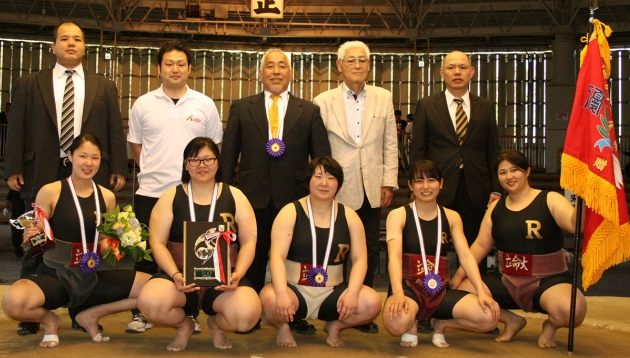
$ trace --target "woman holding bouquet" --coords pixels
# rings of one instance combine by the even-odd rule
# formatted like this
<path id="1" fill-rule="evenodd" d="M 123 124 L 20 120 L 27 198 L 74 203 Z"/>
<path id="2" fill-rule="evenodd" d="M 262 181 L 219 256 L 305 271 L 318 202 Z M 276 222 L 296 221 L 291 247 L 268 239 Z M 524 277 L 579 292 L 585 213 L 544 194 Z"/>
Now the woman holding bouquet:
<path id="1" fill-rule="evenodd" d="M 138 306 L 144 317 L 153 324 L 177 327 L 176 337 L 166 348 L 172 351 L 185 350 L 195 325 L 189 317 L 200 306 L 209 317 L 207 323 L 216 348 L 225 349 L 233 347 L 224 332 L 228 331 L 247 332 L 258 322 L 261 312 L 260 302 L 255 291 L 243 276 L 253 261 L 256 242 L 256 224 L 254 212 L 249 202 L 240 190 L 217 181 L 220 164 L 218 160 L 219 148 L 210 138 L 196 137 L 184 148 L 182 175 L 182 184 L 169 189 L 161 196 L 152 212 L 150 223 L 150 245 L 155 259 L 161 270 L 145 286 L 139 296 Z M 239 248 L 236 264 L 232 268 L 230 284 L 202 289 L 192 282 L 188 285 L 182 273 L 183 263 L 183 221 L 228 222 L 229 230 L 237 234 L 237 241 Z"/>
<path id="2" fill-rule="evenodd" d="M 364 229 L 359 216 L 351 209 L 333 200 L 343 183 L 343 169 L 333 157 L 324 156 L 312 160 L 305 169 L 309 195 L 283 207 L 274 221 L 271 237 L 270 263 L 272 283 L 265 286 L 260 294 L 263 307 L 263 318 L 277 330 L 277 345 L 287 347 L 297 346 L 288 323 L 298 319 L 315 318 L 327 321 L 324 329 L 327 334 L 327 344 L 333 348 L 345 345 L 340 336 L 342 330 L 371 322 L 380 312 L 381 300 L 377 292 L 363 283 L 367 268 L 367 252 Z M 348 282 L 344 278 L 343 267 L 349 257 L 352 264 Z"/>
<path id="3" fill-rule="evenodd" d="M 96 272 L 99 262 L 98 247 L 103 254 L 109 250 L 105 236 L 98 233 L 97 226 L 101 221 L 100 213 L 113 211 L 115 206 L 115 195 L 106 188 L 95 185 L 92 179 L 98 171 L 101 160 L 101 144 L 98 138 L 90 134 L 84 134 L 74 139 L 68 153 L 68 158 L 72 165 L 72 173 L 69 178 L 46 185 L 38 192 L 35 202 L 49 219 L 50 230 L 41 221 L 26 228 L 24 234 L 24 242 L 28 243 L 35 235 L 54 233 L 55 246 L 44 253 L 44 262 L 37 270 L 37 274 L 17 281 L 6 292 L 3 301 L 3 309 L 10 318 L 24 322 L 37 322 L 43 324 L 45 331 L 40 347 L 53 348 L 59 344 L 58 330 L 62 321 L 52 310 L 65 306 L 81 311 L 75 319 L 90 335 L 94 341 L 108 341 L 110 337 L 103 337 L 97 321 L 103 316 L 136 308 L 136 296 L 150 276 L 144 273 L 122 270 Z"/>
<path id="4" fill-rule="evenodd" d="M 463 329 L 478 332 L 492 331 L 496 326 L 499 315 L 499 306 L 485 290 L 478 289 L 479 295 L 448 288 L 449 272 L 449 261 L 445 253 L 454 246 L 462 266 L 468 274 L 475 288 L 483 287 L 477 264 L 469 249 L 464 235 L 462 220 L 456 212 L 438 205 L 437 198 L 443 183 L 443 178 L 440 170 L 434 162 L 427 160 L 422 160 L 413 164 L 410 170 L 408 184 L 415 198 L 411 203 L 389 213 L 387 220 L 387 241 L 389 262 L 388 266 L 391 286 L 383 310 L 383 319 L 386 329 L 394 335 L 401 336 L 400 345 L 414 347 L 418 344 L 416 320 L 430 320 L 434 330 L 432 344 L 439 348 L 449 347 L 443 336 L 447 327 Z"/>

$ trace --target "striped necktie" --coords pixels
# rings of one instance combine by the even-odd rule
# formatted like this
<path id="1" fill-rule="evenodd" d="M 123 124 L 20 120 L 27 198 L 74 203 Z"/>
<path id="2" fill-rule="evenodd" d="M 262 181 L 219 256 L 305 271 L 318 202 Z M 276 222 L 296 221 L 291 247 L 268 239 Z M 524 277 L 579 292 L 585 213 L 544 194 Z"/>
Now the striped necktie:
<path id="1" fill-rule="evenodd" d="M 65 153 L 68 150 L 74 138 L 74 83 L 72 77 L 76 70 L 66 70 L 65 72 L 68 76 L 66 82 L 63 98 L 60 138 L 60 147 Z"/>
<path id="2" fill-rule="evenodd" d="M 467 117 L 462 105 L 464 99 L 458 98 L 452 99 L 457 103 L 456 114 L 456 132 L 461 146 L 464 137 L 467 131 L 468 121 Z"/>
<path id="3" fill-rule="evenodd" d="M 272 105 L 270 106 L 269 113 L 269 121 L 271 129 L 272 134 L 272 138 L 277 138 L 278 136 L 279 119 L 278 106 L 278 99 L 282 96 L 276 95 L 272 95 L 270 96 L 273 101 Z"/>

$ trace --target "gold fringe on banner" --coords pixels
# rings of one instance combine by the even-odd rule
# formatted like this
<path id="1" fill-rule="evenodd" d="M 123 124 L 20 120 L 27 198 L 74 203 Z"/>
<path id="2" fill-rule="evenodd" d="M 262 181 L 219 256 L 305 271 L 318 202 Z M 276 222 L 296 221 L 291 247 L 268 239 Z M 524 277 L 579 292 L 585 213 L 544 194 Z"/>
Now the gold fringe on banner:
<path id="1" fill-rule="evenodd" d="M 590 239 L 586 250 L 582 256 L 583 273 L 582 278 L 582 284 L 585 291 L 592 285 L 598 282 L 604 271 L 613 266 L 621 263 L 630 258 L 630 240 L 626 240 L 630 235 L 630 225 L 627 223 L 619 226 L 611 221 L 604 219 Z"/>
<path id="2" fill-rule="evenodd" d="M 584 199 L 586 205 L 601 216 L 617 223 L 619 222 L 619 215 L 617 201 L 617 194 L 616 187 L 608 181 L 601 177 L 590 171 L 588 165 L 580 160 L 563 152 L 561 167 L 562 173 L 560 183 L 561 187 L 565 188 L 580 196 Z"/>

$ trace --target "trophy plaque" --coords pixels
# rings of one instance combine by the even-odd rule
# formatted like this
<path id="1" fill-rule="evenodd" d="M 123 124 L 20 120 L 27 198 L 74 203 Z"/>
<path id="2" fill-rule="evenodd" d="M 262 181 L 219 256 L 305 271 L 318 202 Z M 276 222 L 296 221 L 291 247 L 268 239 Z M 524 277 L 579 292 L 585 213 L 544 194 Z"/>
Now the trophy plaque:
<path id="1" fill-rule="evenodd" d="M 185 221 L 183 225 L 184 257 L 183 273 L 187 284 L 195 283 L 198 286 L 210 286 L 229 285 L 232 264 L 230 261 L 230 243 L 235 240 L 236 236 L 233 232 L 227 231 L 228 225 L 226 222 L 193 222 Z"/>

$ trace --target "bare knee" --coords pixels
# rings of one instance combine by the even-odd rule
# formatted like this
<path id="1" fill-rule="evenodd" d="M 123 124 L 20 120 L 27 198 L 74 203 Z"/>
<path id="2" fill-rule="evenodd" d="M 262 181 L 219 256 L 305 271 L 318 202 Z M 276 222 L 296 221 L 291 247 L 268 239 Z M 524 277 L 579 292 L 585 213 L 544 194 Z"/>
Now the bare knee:
<path id="1" fill-rule="evenodd" d="M 361 290 L 362 294 L 359 300 L 362 306 L 362 310 L 370 317 L 375 318 L 380 313 L 382 305 L 381 299 L 378 293 L 369 287 L 365 287 Z"/>
<path id="2" fill-rule="evenodd" d="M 384 316 L 383 317 L 383 322 L 386 329 L 389 333 L 395 336 L 400 336 L 405 333 L 409 330 L 410 323 L 410 319 L 413 320 L 413 324 L 415 324 L 415 317 L 407 317 L 404 313 L 400 320 L 394 321 Z"/>
<path id="3" fill-rule="evenodd" d="M 484 314 L 483 319 L 481 319 L 478 323 L 477 321 L 478 330 L 481 332 L 489 332 L 494 330 L 497 326 L 497 321 L 494 320 L 491 314 L 487 313 L 488 314 Z"/>
<path id="4" fill-rule="evenodd" d="M 170 309 L 172 309 L 172 305 L 167 304 L 172 300 L 168 300 L 164 297 L 153 290 L 149 289 L 150 290 L 142 290 L 140 294 L 137 299 L 137 303 L 138 309 L 142 312 L 143 316 L 149 320 L 154 320 L 167 314 Z"/>
<path id="5" fill-rule="evenodd" d="M 32 289 L 32 281 L 19 280 L 10 287 L 5 294 L 2 303 L 3 309 L 6 314 L 13 319 L 18 319 L 23 316 L 24 312 L 27 310 L 36 308 L 41 305 L 36 300 L 36 296 Z"/>
<path id="6" fill-rule="evenodd" d="M 267 320 L 275 316 L 276 312 L 276 295 L 272 288 L 264 287 L 260 294 L 260 300 L 262 307 L 262 317 Z"/>

